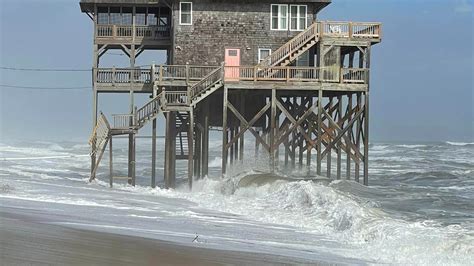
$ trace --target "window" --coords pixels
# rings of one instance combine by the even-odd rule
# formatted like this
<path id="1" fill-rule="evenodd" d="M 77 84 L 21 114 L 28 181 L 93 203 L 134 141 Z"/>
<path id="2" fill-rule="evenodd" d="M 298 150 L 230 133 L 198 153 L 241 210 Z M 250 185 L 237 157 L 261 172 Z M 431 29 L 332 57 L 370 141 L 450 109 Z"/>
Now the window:
<path id="1" fill-rule="evenodd" d="M 147 19 L 147 25 L 158 25 L 159 9 L 160 8 L 148 8 Z"/>
<path id="2" fill-rule="evenodd" d="M 301 31 L 307 28 L 307 6 L 305 5 L 290 5 L 290 30 L 295 31 Z"/>
<path id="3" fill-rule="evenodd" d="M 121 23 L 121 8 L 119 7 L 110 7 L 109 11 L 110 13 L 110 24 L 117 25 Z"/>
<path id="4" fill-rule="evenodd" d="M 238 51 L 236 50 L 229 50 L 228 52 L 228 56 L 238 56 Z"/>
<path id="5" fill-rule="evenodd" d="M 262 48 L 258 50 L 258 63 L 260 63 L 266 58 L 271 55 L 271 50 L 272 49 Z"/>
<path id="6" fill-rule="evenodd" d="M 132 15 L 133 11 L 132 7 L 122 7 L 122 25 L 132 25 Z"/>
<path id="7" fill-rule="evenodd" d="M 192 2 L 180 2 L 180 25 L 192 25 Z"/>
<path id="8" fill-rule="evenodd" d="M 282 5 L 272 4 L 271 7 L 271 29 L 274 30 L 288 30 L 288 5 Z"/>
<path id="9" fill-rule="evenodd" d="M 136 7 L 135 22 L 136 25 L 146 25 L 146 20 L 147 8 L 145 7 Z"/>
<path id="10" fill-rule="evenodd" d="M 97 24 L 102 25 L 110 24 L 109 23 L 109 12 L 108 7 L 98 7 L 97 10 Z"/>

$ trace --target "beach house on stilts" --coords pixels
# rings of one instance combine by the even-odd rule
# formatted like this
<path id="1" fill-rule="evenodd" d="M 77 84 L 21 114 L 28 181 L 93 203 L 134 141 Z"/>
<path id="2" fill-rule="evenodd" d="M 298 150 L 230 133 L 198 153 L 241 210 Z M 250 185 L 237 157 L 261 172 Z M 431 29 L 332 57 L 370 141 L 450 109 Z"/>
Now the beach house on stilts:
<path id="1" fill-rule="evenodd" d="M 164 178 L 166 187 L 174 188 L 176 179 L 176 160 L 186 160 L 188 167 L 188 182 L 191 187 L 193 180 L 207 175 L 209 162 L 209 128 L 222 130 L 222 173 L 225 174 L 230 164 L 240 163 L 249 152 L 244 147 L 245 136 L 253 136 L 256 152 L 268 154 L 270 170 L 298 165 L 315 165 L 317 174 L 332 179 L 350 179 L 368 185 L 369 102 L 370 62 L 372 46 L 381 42 L 382 32 L 380 23 L 329 21 L 318 20 L 318 13 L 330 4 L 331 0 L 184 0 L 80 0 L 80 10 L 89 16 L 93 24 L 93 129 L 90 139 L 92 149 L 91 180 L 95 179 L 98 168 L 105 163 L 102 158 L 105 151 L 110 148 L 110 186 L 114 181 L 112 146 L 114 136 L 128 136 L 128 182 L 134 186 L 136 178 L 135 167 L 136 134 L 147 124 L 152 123 L 151 186 L 156 184 L 156 147 L 157 117 L 165 116 Z M 125 93 L 130 95 L 129 113 L 107 117 L 99 112 L 98 97 L 104 93 Z M 136 66 L 136 58 L 147 50 L 165 50 L 167 55 L 166 64 L 141 67 Z M 110 50 L 122 50 L 129 58 L 129 64 L 107 69 L 101 66 L 102 57 Z M 137 93 L 150 95 L 150 100 L 144 106 L 135 106 L 134 97 Z"/>

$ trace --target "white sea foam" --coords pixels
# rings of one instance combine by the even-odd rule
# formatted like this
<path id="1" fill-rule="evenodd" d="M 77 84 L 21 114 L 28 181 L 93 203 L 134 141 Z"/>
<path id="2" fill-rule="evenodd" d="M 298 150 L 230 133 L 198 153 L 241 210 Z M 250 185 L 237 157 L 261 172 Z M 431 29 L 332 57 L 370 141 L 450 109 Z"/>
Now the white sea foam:
<path id="1" fill-rule="evenodd" d="M 450 263 L 461 264 L 474 260 L 474 237 L 470 235 L 463 228 L 450 228 L 437 225 L 430 221 L 418 222 L 408 222 L 403 220 L 392 218 L 382 210 L 369 202 L 358 202 L 353 196 L 340 192 L 336 188 L 341 181 L 335 182 L 328 186 L 307 181 L 292 182 L 278 181 L 261 186 L 238 187 L 238 178 L 223 180 L 216 180 L 206 179 L 195 182 L 192 194 L 185 189 L 170 190 L 139 188 L 124 188 L 130 191 L 150 193 L 156 195 L 173 198 L 184 198 L 196 203 L 203 208 L 234 214 L 242 215 L 250 219 L 266 223 L 293 226 L 309 233 L 323 234 L 353 249 L 341 249 L 339 255 L 348 255 L 371 260 L 381 263 L 392 263 L 434 265 Z M 184 211 L 173 214 L 196 218 L 202 216 L 193 212 Z M 430 249 L 437 252 L 425 252 Z"/>
<path id="2" fill-rule="evenodd" d="M 418 148 L 422 148 L 427 147 L 427 145 L 413 144 L 401 144 L 399 145 L 395 145 L 398 147 L 412 149 Z"/>
<path id="3" fill-rule="evenodd" d="M 457 146 L 463 146 L 474 145 L 474 142 L 456 142 L 446 141 L 445 143 L 450 145 Z"/>
<path id="4" fill-rule="evenodd" d="M 215 157 L 214 159 L 209 162 L 209 166 L 207 166 L 211 168 L 216 167 L 221 167 L 222 163 L 222 158 L 220 157 Z"/>

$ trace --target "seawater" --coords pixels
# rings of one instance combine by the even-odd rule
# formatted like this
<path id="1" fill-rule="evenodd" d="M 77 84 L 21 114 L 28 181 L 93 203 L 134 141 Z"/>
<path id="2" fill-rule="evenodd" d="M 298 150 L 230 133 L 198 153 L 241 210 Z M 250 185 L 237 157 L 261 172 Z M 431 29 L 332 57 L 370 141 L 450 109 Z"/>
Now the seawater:
<path id="1" fill-rule="evenodd" d="M 282 169 L 274 175 L 269 175 L 266 156 L 249 157 L 242 163 L 235 164 L 224 178 L 220 174 L 220 142 L 215 140 L 211 145 L 209 177 L 195 182 L 191 192 L 186 188 L 186 162 L 177 162 L 177 173 L 180 186 L 175 191 L 149 187 L 151 171 L 150 140 L 139 140 L 137 159 L 137 187 L 131 187 L 118 180 L 113 189 L 108 188 L 107 154 L 105 155 L 96 181 L 88 183 L 90 165 L 87 144 L 68 142 L 17 142 L 0 144 L 0 196 L 3 208 L 33 210 L 48 218 L 51 222 L 74 227 L 154 238 L 186 243 L 198 236 L 198 245 L 210 248 L 255 251 L 339 263 L 450 265 L 470 265 L 474 260 L 474 143 L 447 142 L 431 143 L 371 143 L 370 148 L 369 188 L 345 178 L 344 166 L 342 179 L 325 182 L 306 180 L 315 176 L 315 168 Z M 116 176 L 126 176 L 127 159 L 126 140 L 117 139 L 114 143 Z M 260 175 L 266 182 L 241 184 L 251 175 Z M 158 174 L 162 177 L 163 153 L 159 149 Z M 162 186 L 162 179 L 158 178 L 158 184 Z"/>

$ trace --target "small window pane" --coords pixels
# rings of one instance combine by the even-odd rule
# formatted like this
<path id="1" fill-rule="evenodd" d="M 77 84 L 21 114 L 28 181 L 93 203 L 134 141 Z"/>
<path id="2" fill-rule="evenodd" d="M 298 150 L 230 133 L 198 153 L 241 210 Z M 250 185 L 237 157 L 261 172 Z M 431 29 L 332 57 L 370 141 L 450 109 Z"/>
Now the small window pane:
<path id="1" fill-rule="evenodd" d="M 278 17 L 274 17 L 273 19 L 272 17 L 272 29 L 278 29 Z"/>
<path id="2" fill-rule="evenodd" d="M 180 24 L 192 24 L 192 3 L 188 2 L 181 2 L 180 5 Z"/>
<path id="3" fill-rule="evenodd" d="M 132 11 L 133 13 L 132 7 L 123 7 L 122 10 L 122 25 L 132 25 Z"/>
<path id="4" fill-rule="evenodd" d="M 182 14 L 181 17 L 181 23 L 184 24 L 191 24 L 191 15 L 189 14 Z"/>
<path id="5" fill-rule="evenodd" d="M 229 50 L 228 55 L 231 56 L 237 56 L 238 55 L 237 50 Z"/>
<path id="6" fill-rule="evenodd" d="M 135 23 L 138 25 L 146 25 L 146 15 L 147 11 L 145 7 L 138 7 L 136 8 L 136 12 Z"/>
<path id="7" fill-rule="evenodd" d="M 97 17 L 97 23 L 101 25 L 108 24 L 109 24 L 109 19 L 108 8 L 106 7 L 98 7 L 97 12 L 98 12 Z"/>
<path id="8" fill-rule="evenodd" d="M 120 24 L 121 22 L 121 14 L 120 7 L 110 7 L 110 24 Z"/>
<path id="9" fill-rule="evenodd" d="M 269 56 L 270 56 L 271 52 L 271 49 L 259 49 L 258 59 L 259 63 L 263 60 Z"/>
<path id="10" fill-rule="evenodd" d="M 159 8 L 148 8 L 147 23 L 147 25 L 158 25 Z"/>

